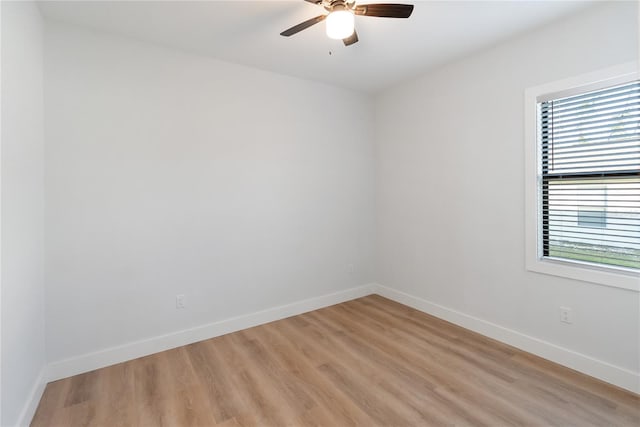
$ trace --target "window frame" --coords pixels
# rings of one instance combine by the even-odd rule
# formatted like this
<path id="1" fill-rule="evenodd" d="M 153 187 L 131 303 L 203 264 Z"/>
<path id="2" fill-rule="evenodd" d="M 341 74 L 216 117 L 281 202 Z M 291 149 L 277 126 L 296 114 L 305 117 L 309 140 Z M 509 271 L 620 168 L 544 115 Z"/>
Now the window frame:
<path id="1" fill-rule="evenodd" d="M 565 260 L 544 258 L 542 254 L 542 227 L 540 219 L 542 215 L 541 176 L 541 155 L 538 120 L 538 102 L 570 96 L 636 80 L 640 78 L 638 63 L 634 61 L 593 72 L 532 87 L 526 89 L 524 98 L 525 106 L 524 134 L 525 150 L 525 244 L 526 270 L 531 271 L 640 292 L 640 274 L 636 271 L 622 267 L 599 265 L 573 260 Z"/>

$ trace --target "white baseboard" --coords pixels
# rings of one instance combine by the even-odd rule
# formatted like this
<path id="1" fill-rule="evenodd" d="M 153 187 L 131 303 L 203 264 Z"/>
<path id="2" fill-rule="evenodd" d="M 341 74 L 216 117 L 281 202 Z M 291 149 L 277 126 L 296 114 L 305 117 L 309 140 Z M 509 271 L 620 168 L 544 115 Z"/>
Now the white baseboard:
<path id="1" fill-rule="evenodd" d="M 496 324 L 378 284 L 371 284 L 354 288 L 224 320 L 201 326 L 114 347 L 55 362 L 49 364 L 46 377 L 47 381 L 53 381 L 196 342 L 340 303 L 375 293 L 395 301 L 531 353 L 631 391 L 640 394 L 640 374 L 631 371 Z M 39 380 L 42 384 L 33 387 L 32 398 L 25 407 L 21 420 L 30 420 L 34 412 L 45 385 L 44 373 Z"/>
<path id="2" fill-rule="evenodd" d="M 17 427 L 28 427 L 30 424 L 36 411 L 46 386 L 47 382 L 47 366 L 43 366 L 33 385 L 26 402 L 18 418 Z"/>
<path id="3" fill-rule="evenodd" d="M 372 294 L 375 284 L 362 286 L 300 301 L 200 326 L 193 328 L 109 348 L 67 359 L 50 363 L 48 371 L 48 381 L 53 381 L 159 352 L 241 330 L 336 304 Z"/>
<path id="4" fill-rule="evenodd" d="M 640 395 L 640 374 L 608 363 L 519 332 L 443 306 L 381 285 L 375 285 L 374 293 L 397 302 L 442 319 L 515 347 L 570 368 L 602 380 Z"/>

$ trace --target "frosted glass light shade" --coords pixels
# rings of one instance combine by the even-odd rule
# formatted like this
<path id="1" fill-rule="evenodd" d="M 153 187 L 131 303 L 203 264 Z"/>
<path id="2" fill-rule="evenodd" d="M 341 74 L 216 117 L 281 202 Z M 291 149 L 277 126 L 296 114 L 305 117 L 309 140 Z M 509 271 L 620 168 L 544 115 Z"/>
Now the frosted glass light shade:
<path id="1" fill-rule="evenodd" d="M 336 39 L 344 39 L 352 35 L 354 31 L 354 16 L 352 12 L 345 10 L 338 10 L 330 13 L 326 19 L 326 33 L 329 38 Z"/>

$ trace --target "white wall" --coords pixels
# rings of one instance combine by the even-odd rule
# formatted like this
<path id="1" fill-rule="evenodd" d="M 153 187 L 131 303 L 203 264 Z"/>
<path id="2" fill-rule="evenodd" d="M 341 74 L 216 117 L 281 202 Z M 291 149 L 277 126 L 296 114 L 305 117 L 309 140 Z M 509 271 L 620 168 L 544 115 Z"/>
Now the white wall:
<path id="1" fill-rule="evenodd" d="M 372 281 L 373 185 L 372 109 L 370 100 L 355 92 L 235 65 L 117 37 L 52 23 L 47 24 L 45 58 L 46 202 L 47 351 L 51 362 L 364 284 Z M 175 309 L 175 294 L 186 294 L 187 309 Z M 356 269 L 352 275 L 347 270 L 350 262 Z"/>
<path id="2" fill-rule="evenodd" d="M 43 176 L 44 141 L 43 136 L 43 49 L 42 44 L 43 24 L 38 10 L 34 2 L 2 2 L 2 35 L 1 54 L 2 66 L 1 87 L 2 91 L 1 172 L 1 318 L 1 398 L 2 414 L 0 425 L 13 426 L 24 416 L 28 420 L 34 407 L 28 407 L 35 397 L 36 404 L 42 389 L 42 370 L 45 365 L 43 254 L 44 239 L 43 224 L 44 183 Z"/>
<path id="3" fill-rule="evenodd" d="M 523 99 L 525 88 L 637 59 L 638 51 L 637 2 L 609 2 L 453 63 L 382 93 L 376 101 L 378 251 L 377 256 L 377 278 L 380 283 L 408 294 L 516 331 L 635 373 L 640 371 L 640 336 L 639 295 L 634 292 L 525 271 Z M 572 307 L 576 322 L 570 326 L 559 322 L 559 306 Z"/>

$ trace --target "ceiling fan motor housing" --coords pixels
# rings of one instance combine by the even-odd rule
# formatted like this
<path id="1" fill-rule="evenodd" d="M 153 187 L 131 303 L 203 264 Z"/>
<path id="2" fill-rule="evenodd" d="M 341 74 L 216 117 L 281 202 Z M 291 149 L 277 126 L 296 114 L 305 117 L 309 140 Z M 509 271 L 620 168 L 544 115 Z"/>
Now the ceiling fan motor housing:
<path id="1" fill-rule="evenodd" d="M 323 7 L 329 12 L 342 10 L 346 10 L 353 11 L 355 4 L 355 0 L 350 0 L 352 1 L 346 0 L 324 0 L 322 3 Z"/>

